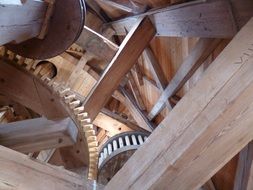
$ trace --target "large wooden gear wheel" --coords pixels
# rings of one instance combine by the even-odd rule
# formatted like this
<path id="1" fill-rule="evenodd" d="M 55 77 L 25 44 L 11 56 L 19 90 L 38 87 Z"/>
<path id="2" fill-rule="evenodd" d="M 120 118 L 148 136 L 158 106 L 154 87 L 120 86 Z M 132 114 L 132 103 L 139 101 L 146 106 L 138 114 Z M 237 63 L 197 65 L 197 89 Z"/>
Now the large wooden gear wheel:
<path id="1" fill-rule="evenodd" d="M 86 140 L 87 148 L 89 153 L 88 158 L 89 156 L 89 162 L 88 179 L 92 180 L 96 180 L 97 176 L 98 151 L 98 143 L 95 131 L 92 124 L 90 119 L 87 113 L 82 105 L 83 98 L 77 97 L 75 93 L 71 91 L 71 89 L 62 84 L 57 83 L 52 80 L 48 77 L 48 72 L 43 75 L 38 75 L 38 67 L 36 67 L 39 61 L 35 61 L 32 65 L 27 65 L 27 61 L 28 59 L 12 53 L 12 56 L 10 56 L 6 53 L 6 49 L 0 47 L 1 52 L 2 50 L 2 56 L 0 53 L 0 59 L 5 60 L 5 62 L 13 64 L 21 70 L 23 69 L 25 73 L 27 72 L 40 81 L 42 85 L 46 87 L 50 92 L 58 97 L 54 100 L 59 102 L 62 106 L 64 110 L 72 119 L 78 128 L 79 130 L 79 134 Z M 30 60 L 29 63 L 30 64 Z"/>

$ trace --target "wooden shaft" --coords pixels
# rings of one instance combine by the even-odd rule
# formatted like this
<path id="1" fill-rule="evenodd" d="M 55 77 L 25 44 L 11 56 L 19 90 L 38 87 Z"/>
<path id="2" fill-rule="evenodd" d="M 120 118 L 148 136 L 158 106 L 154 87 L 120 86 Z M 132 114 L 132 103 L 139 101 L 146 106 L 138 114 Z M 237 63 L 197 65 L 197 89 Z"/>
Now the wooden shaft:
<path id="1" fill-rule="evenodd" d="M 40 34 L 43 22 L 46 14 L 47 8 L 47 3 L 43 1 L 27 0 L 25 3 L 24 1 L 12 0 L 11 1 L 1 0 L 0 3 L 0 41 L 0 46 L 11 42 L 18 43 L 22 42 L 37 36 Z"/>

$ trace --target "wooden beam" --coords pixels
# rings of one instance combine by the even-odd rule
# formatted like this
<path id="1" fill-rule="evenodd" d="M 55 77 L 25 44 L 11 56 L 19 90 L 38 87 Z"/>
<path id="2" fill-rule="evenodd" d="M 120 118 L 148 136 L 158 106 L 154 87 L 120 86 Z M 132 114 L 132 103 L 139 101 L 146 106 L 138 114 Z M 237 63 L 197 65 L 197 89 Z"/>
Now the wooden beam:
<path id="1" fill-rule="evenodd" d="M 253 18 L 236 36 L 207 70 L 202 79 L 187 93 L 153 133 L 149 137 L 145 144 L 140 147 L 131 158 L 117 174 L 112 179 L 107 185 L 105 189 L 160 189 L 181 190 L 198 189 L 243 148 L 252 140 L 253 136 L 252 126 L 253 120 L 253 54 Z M 128 180 L 120 180 L 124 178 Z"/>
<path id="2" fill-rule="evenodd" d="M 156 82 L 157 86 L 160 90 L 162 93 L 165 90 L 168 84 L 168 82 L 162 70 L 150 47 L 148 47 L 144 50 L 143 55 L 143 56 L 146 62 L 151 66 L 150 68 Z M 172 110 L 172 106 L 168 99 L 165 103 L 169 110 Z"/>
<path id="3" fill-rule="evenodd" d="M 252 162 L 253 158 L 253 142 L 251 142 L 240 152 L 239 157 L 239 158 L 237 166 L 236 175 L 234 183 L 234 187 L 233 190 L 249 190 L 253 188 L 253 186 L 249 187 L 250 186 L 249 181 L 250 175 L 253 175 L 253 173 L 251 173 Z"/>
<path id="4" fill-rule="evenodd" d="M 14 42 L 19 43 L 37 36 L 40 34 L 41 28 L 43 23 L 47 8 L 47 3 L 43 1 L 30 0 L 23 4 L 19 1 L 15 1 L 11 0 L 6 5 L 6 1 L 0 1 L 0 21 L 1 25 L 0 30 L 0 46 L 10 42 Z M 26 13 L 29 12 L 29 14 Z"/>
<path id="5" fill-rule="evenodd" d="M 190 53 L 189 55 L 182 64 L 172 79 L 169 84 L 163 92 L 157 102 L 153 107 L 148 116 L 150 120 L 151 120 L 161 112 L 165 105 L 166 101 L 178 91 L 190 78 L 199 67 L 208 57 L 214 50 L 220 42 L 222 40 L 216 39 L 200 39 L 197 43 L 194 48 Z"/>
<path id="6" fill-rule="evenodd" d="M 149 132 L 145 130 L 134 123 L 133 123 L 127 119 L 124 118 L 119 115 L 119 114 L 111 112 L 111 111 L 105 108 L 103 108 L 101 112 L 106 115 L 111 117 L 112 118 L 113 118 L 129 127 L 130 128 L 135 131 L 138 131 Z"/>
<path id="7" fill-rule="evenodd" d="M 142 111 L 146 110 L 146 109 L 145 105 L 141 96 L 141 94 L 137 85 L 134 78 L 133 74 L 130 71 L 127 75 L 128 83 L 129 86 L 135 99 L 137 104 L 138 104 L 138 106 Z"/>
<path id="8" fill-rule="evenodd" d="M 58 148 L 75 144 L 77 140 L 77 136 L 78 130 L 73 121 L 69 118 L 57 121 L 50 121 L 44 118 L 39 118 L 35 119 L 27 120 L 16 122 L 0 125 L 0 144 L 7 147 L 23 153 L 35 152 L 48 149 L 54 148 Z"/>
<path id="9" fill-rule="evenodd" d="M 0 175 L 0 189 L 8 190 L 12 190 L 16 189 L 21 190 L 49 190 L 87 190 L 87 186 L 92 186 L 92 182 L 88 181 L 81 176 L 66 170 L 47 164 L 37 161 L 32 160 L 27 156 L 4 147 L 0 146 L 0 166 L 1 170 Z"/>
<path id="10" fill-rule="evenodd" d="M 93 124 L 94 124 L 99 127 L 109 132 L 111 136 L 113 136 L 120 133 L 130 131 L 132 131 L 129 127 L 118 121 L 114 119 L 109 116 L 108 116 L 103 113 L 101 111 L 93 122 Z"/>
<path id="11" fill-rule="evenodd" d="M 90 28 L 86 26 L 85 25 L 83 31 L 81 34 L 79 38 L 76 42 L 77 44 L 86 50 L 99 57 L 109 62 L 111 61 L 113 57 L 116 53 L 118 49 L 118 46 L 112 42 L 102 35 L 98 33 Z"/>
<path id="12" fill-rule="evenodd" d="M 153 22 L 156 28 L 157 32 L 157 36 L 166 36 L 189 37 L 218 38 L 226 38 L 234 36 L 236 34 L 237 30 L 234 19 L 231 15 L 231 8 L 230 4 L 226 1 L 214 0 L 208 1 L 200 0 L 195 1 L 171 6 L 156 10 L 152 10 L 140 15 L 130 17 L 107 24 L 108 25 L 113 27 L 117 35 L 126 35 L 126 30 L 130 28 L 136 20 L 140 17 L 148 15 Z M 249 19 L 250 17 L 246 18 Z"/>
<path id="13" fill-rule="evenodd" d="M 136 62 L 138 58 L 147 45 L 152 39 L 155 34 L 155 30 L 151 22 L 147 17 L 143 19 L 139 20 L 126 37 L 120 46 L 120 47 L 113 59 L 105 70 L 100 79 L 95 86 L 89 95 L 84 103 L 85 110 L 89 113 L 89 116 L 93 121 L 97 115 L 106 103 L 110 97 L 117 88 L 123 78 L 129 71 Z"/>
<path id="14" fill-rule="evenodd" d="M 139 126 L 145 130 L 150 132 L 151 131 L 154 129 L 154 125 L 149 121 L 145 113 L 141 110 L 140 109 L 137 104 L 133 97 L 123 88 L 121 88 L 121 91 L 122 93 L 125 97 L 125 101 L 123 103 L 127 108 L 131 114 L 132 116 Z"/>

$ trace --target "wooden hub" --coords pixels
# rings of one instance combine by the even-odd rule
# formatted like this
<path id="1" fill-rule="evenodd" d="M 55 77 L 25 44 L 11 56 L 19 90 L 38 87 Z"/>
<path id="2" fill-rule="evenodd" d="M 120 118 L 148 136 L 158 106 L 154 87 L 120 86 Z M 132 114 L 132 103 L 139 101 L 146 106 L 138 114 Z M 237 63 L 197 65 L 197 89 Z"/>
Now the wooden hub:
<path id="1" fill-rule="evenodd" d="M 48 33 L 43 40 L 36 38 L 34 38 L 19 44 L 8 44 L 7 48 L 16 53 L 24 57 L 35 59 L 47 59 L 58 55 L 62 53 L 72 45 L 78 38 L 82 31 L 84 24 L 86 8 L 85 10 L 85 4 L 83 0 L 66 0 L 62 1 L 60 0 L 56 0 L 55 5 L 54 11 L 52 17 L 50 21 Z"/>

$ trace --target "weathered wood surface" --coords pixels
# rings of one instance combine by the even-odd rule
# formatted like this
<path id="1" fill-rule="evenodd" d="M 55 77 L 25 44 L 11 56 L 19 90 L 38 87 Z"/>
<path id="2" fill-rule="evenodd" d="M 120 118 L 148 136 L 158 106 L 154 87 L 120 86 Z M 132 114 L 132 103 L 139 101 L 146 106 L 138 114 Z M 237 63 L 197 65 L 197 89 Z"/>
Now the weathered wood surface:
<path id="1" fill-rule="evenodd" d="M 0 46 L 10 42 L 14 42 L 19 43 L 37 36 L 39 35 L 46 12 L 47 8 L 47 3 L 43 1 L 28 0 L 27 2 L 22 5 L 16 3 L 23 3 L 19 1 L 6 1 L 0 2 L 0 21 L 1 25 L 0 30 Z"/>
<path id="2" fill-rule="evenodd" d="M 77 135 L 78 131 L 77 128 L 71 119 L 69 118 L 57 121 L 50 121 L 44 118 L 39 118 L 35 119 L 27 120 L 16 122 L 0 125 L 0 144 L 7 147 L 20 152 L 27 153 L 50 149 L 53 148 L 58 148 L 75 144 L 77 140 Z"/>
<path id="3" fill-rule="evenodd" d="M 189 37 L 218 38 L 225 38 L 235 36 L 237 29 L 235 25 L 235 21 L 231 13 L 231 7 L 227 1 L 213 0 L 207 2 L 202 0 L 198 1 L 190 2 L 184 4 L 180 4 L 156 10 L 152 10 L 140 15 L 126 18 L 107 24 L 111 26 L 115 29 L 117 35 L 126 35 L 126 30 L 130 28 L 139 16 L 148 15 L 153 22 L 156 28 L 158 36 L 166 36 Z M 246 18 L 249 19 L 250 17 Z"/>
<path id="4" fill-rule="evenodd" d="M 208 69 L 202 78 L 182 99 L 178 104 L 159 126 L 150 136 L 146 143 L 141 147 L 108 184 L 105 189 L 167 189 L 168 187 L 172 190 L 186 190 L 199 188 L 244 147 L 252 140 L 253 136 L 252 126 L 253 118 L 253 78 L 252 74 L 253 68 L 253 18 L 235 37 L 232 41 L 216 59 Z M 124 178 L 129 180 L 119 180 Z"/>
<path id="5" fill-rule="evenodd" d="M 4 147 L 0 146 L 0 189 L 3 190 L 49 190 L 87 190 L 87 187 L 92 187 L 92 183 L 87 181 L 83 176 L 74 173 L 60 168 L 58 167 L 43 163 L 38 161 L 32 160 L 27 156 Z"/>

